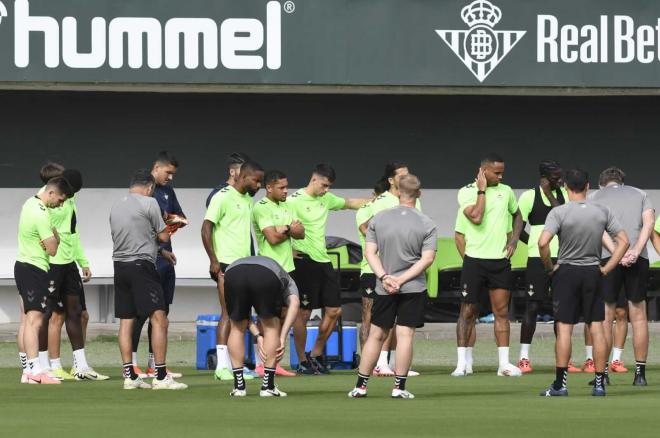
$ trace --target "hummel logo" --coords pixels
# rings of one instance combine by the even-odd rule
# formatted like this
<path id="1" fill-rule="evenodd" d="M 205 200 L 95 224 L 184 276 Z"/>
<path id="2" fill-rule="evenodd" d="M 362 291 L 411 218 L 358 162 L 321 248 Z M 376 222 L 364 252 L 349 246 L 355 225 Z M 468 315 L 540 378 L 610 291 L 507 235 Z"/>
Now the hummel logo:
<path id="1" fill-rule="evenodd" d="M 468 295 L 468 292 L 465 290 L 462 291 L 462 296 L 465 297 Z"/>
<path id="2" fill-rule="evenodd" d="M 492 28 L 502 19 L 502 10 L 487 0 L 475 0 L 461 10 L 461 18 L 469 26 L 469 30 L 435 30 L 438 34 L 480 82 L 483 82 L 486 78 L 520 40 L 525 35 L 527 31 L 496 31 Z"/>

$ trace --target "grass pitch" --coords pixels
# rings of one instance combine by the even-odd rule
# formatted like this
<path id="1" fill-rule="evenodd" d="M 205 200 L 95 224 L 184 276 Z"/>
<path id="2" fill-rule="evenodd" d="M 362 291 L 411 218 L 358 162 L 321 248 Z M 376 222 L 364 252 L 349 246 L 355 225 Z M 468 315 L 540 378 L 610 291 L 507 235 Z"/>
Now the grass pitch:
<path id="1" fill-rule="evenodd" d="M 181 437 L 223 436 L 240 437 L 266 436 L 283 437 L 388 437 L 392 436 L 499 437 L 548 435 L 573 437 L 634 436 L 638 437 L 657 436 L 660 426 L 657 419 L 660 409 L 660 367 L 650 367 L 647 372 L 650 387 L 640 388 L 631 386 L 632 373 L 613 375 L 607 398 L 592 398 L 587 383 L 592 376 L 581 374 L 569 375 L 569 398 L 544 398 L 537 396 L 554 378 L 554 370 L 548 361 L 551 355 L 552 341 L 539 341 L 534 347 L 539 359 L 534 373 L 518 378 L 497 378 L 494 368 L 484 365 L 495 360 L 494 346 L 485 342 L 476 346 L 485 356 L 477 361 L 476 374 L 462 379 L 448 376 L 455 356 L 452 342 L 417 340 L 416 367 L 423 376 L 409 379 L 407 388 L 418 397 L 414 400 L 394 400 L 389 397 L 392 383 L 392 378 L 372 378 L 369 383 L 369 398 L 359 400 L 348 399 L 346 394 L 355 384 L 355 372 L 337 372 L 330 376 L 279 378 L 277 384 L 290 395 L 285 399 L 262 399 L 258 397 L 259 381 L 249 381 L 247 399 L 229 398 L 232 382 L 214 382 L 210 371 L 198 371 L 190 367 L 192 342 L 175 342 L 170 347 L 171 367 L 186 374 L 181 380 L 191 386 L 187 391 L 123 391 L 119 367 L 97 367 L 113 377 L 108 382 L 67 382 L 59 386 L 20 385 L 18 369 L 12 364 L 14 344 L 0 344 L 0 365 L 13 367 L 0 369 L 0 436 L 99 437 L 125 437 L 136 436 Z M 93 364 L 117 361 L 117 344 L 108 340 L 90 343 L 88 356 Z M 444 364 L 440 366 L 428 366 L 429 362 Z M 628 365 L 633 363 L 627 350 Z M 518 350 L 512 347 L 512 359 Z"/>

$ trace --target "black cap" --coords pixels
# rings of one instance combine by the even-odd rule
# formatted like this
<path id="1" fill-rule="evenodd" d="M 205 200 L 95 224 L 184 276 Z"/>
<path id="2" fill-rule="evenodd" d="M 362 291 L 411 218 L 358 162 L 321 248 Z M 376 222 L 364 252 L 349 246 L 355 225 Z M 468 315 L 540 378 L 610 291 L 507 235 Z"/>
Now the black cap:
<path id="1" fill-rule="evenodd" d="M 67 169 L 62 172 L 62 177 L 66 179 L 73 189 L 75 193 L 79 192 L 83 185 L 83 182 L 81 172 L 75 169 Z"/>

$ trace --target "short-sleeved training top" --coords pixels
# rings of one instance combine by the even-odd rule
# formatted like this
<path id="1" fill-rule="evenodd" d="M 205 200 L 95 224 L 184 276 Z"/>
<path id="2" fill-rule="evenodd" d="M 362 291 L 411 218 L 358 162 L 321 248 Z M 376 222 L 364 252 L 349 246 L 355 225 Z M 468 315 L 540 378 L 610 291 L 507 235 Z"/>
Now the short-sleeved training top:
<path id="1" fill-rule="evenodd" d="M 558 263 L 585 266 L 596 265 L 600 264 L 602 249 L 602 236 L 605 231 L 614 235 L 623 229 L 609 208 L 600 204 L 590 201 L 573 201 L 566 204 L 553 208 L 549 214 L 545 223 L 544 230 L 559 236 L 559 244 Z"/>
<path id="2" fill-rule="evenodd" d="M 504 259 L 506 254 L 507 234 L 511 227 L 511 216 L 519 209 L 514 192 L 508 185 L 498 184 L 497 186 L 487 187 L 486 191 L 485 210 L 481 224 L 477 225 L 469 221 L 465 225 L 466 253 L 469 257 L 483 259 Z M 477 204 L 478 190 L 476 184 L 472 183 L 459 190 L 458 195 L 459 208 L 464 211 L 466 207 Z"/>
<path id="3" fill-rule="evenodd" d="M 371 219 L 366 237 L 366 243 L 376 243 L 378 250 L 378 254 L 386 273 L 395 276 L 402 274 L 421 258 L 422 252 L 431 250 L 436 252 L 437 246 L 437 228 L 435 223 L 428 217 L 417 210 L 404 206 L 399 206 L 380 212 Z M 417 293 L 426 291 L 426 280 L 425 275 L 423 271 L 418 277 L 402 285 L 399 293 Z M 379 279 L 375 291 L 380 295 L 388 295 Z"/>
<path id="4" fill-rule="evenodd" d="M 303 225 L 305 229 L 305 239 L 294 240 L 292 243 L 294 249 L 308 255 L 312 260 L 322 263 L 328 263 L 331 261 L 327 253 L 325 240 L 327 219 L 329 211 L 334 210 L 342 210 L 345 206 L 345 199 L 337 196 L 329 192 L 322 196 L 310 196 L 303 187 L 287 198 L 287 202 L 293 214 Z"/>

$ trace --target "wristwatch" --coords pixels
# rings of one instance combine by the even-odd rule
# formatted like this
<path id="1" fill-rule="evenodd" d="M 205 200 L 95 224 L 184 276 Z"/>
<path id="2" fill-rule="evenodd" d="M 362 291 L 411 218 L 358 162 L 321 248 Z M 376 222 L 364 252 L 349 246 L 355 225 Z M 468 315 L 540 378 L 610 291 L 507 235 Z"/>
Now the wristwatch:
<path id="1" fill-rule="evenodd" d="M 478 190 L 477 195 L 483 195 L 481 194 L 485 195 L 487 193 L 483 190 Z"/>

